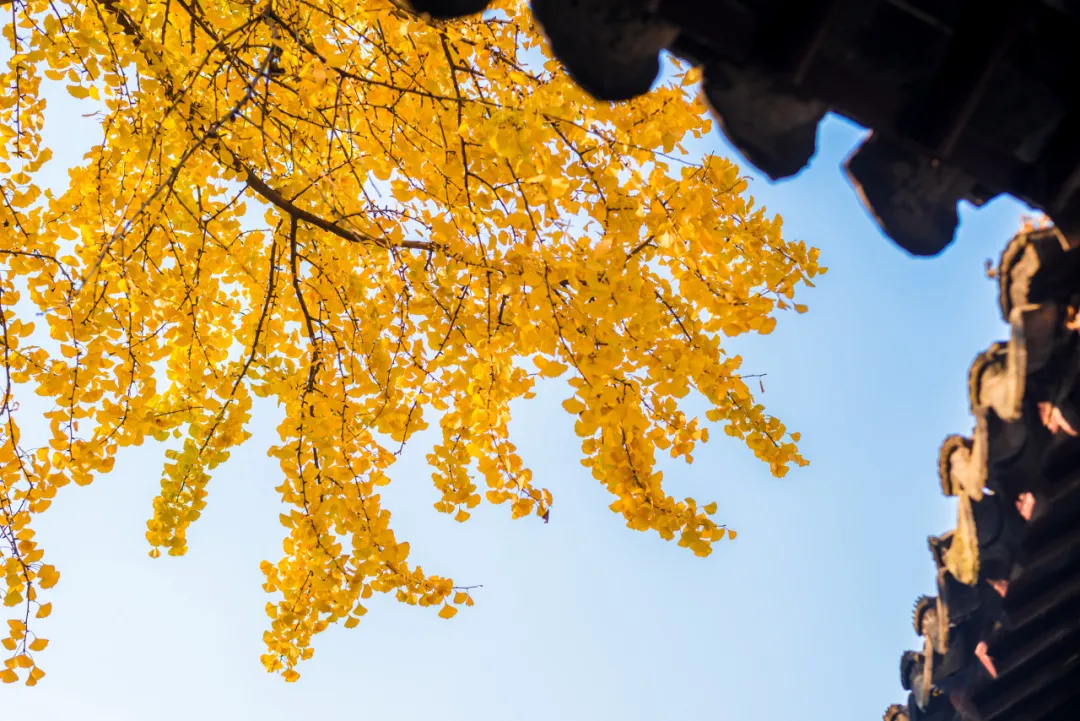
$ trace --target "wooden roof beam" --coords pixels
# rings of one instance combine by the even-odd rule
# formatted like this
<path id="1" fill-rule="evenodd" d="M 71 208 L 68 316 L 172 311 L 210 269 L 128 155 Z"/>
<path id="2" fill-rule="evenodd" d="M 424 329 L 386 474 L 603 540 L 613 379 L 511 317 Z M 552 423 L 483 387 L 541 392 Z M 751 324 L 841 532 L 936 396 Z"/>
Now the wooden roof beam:
<path id="1" fill-rule="evenodd" d="M 764 22 L 758 33 L 755 56 L 766 60 L 776 70 L 788 76 L 795 85 L 801 85 L 809 73 L 818 54 L 840 14 L 851 0 L 788 0 L 779 6 L 775 13 Z"/>
<path id="2" fill-rule="evenodd" d="M 1057 656 L 1041 670 L 1026 677 L 1023 682 L 1005 692 L 988 699 L 976 697 L 976 705 L 984 721 L 1034 721 L 1041 719 L 1068 704 L 1074 703 L 1080 690 L 1076 683 L 1077 673 L 1077 657 L 1066 654 L 1062 656 Z"/>
<path id="3" fill-rule="evenodd" d="M 945 61 L 930 92 L 920 106 L 921 112 L 911 120 L 913 135 L 936 152 L 939 158 L 947 158 L 956 147 L 967 125 L 986 91 L 990 81 L 1010 46 L 1024 12 L 1035 3 L 1031 0 L 983 0 L 979 2 L 969 2 L 970 10 L 962 15 L 963 19 L 954 30 Z"/>

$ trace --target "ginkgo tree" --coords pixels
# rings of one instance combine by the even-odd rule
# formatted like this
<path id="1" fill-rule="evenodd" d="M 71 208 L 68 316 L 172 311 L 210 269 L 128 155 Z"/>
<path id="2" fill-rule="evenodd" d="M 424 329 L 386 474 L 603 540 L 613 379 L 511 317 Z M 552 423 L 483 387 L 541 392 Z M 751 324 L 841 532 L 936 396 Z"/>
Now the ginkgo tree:
<path id="1" fill-rule="evenodd" d="M 0 8 L 7 47 L 0 110 L 0 359 L 0 549 L 8 623 L 2 681 L 38 683 L 48 593 L 60 576 L 35 538 L 34 522 L 63 486 L 108 474 L 121 447 L 172 439 L 146 534 L 153 555 L 186 553 L 188 529 L 206 505 L 211 472 L 247 439 L 255 399 L 268 398 L 283 410 L 279 442 L 267 451 L 279 461 L 284 555 L 262 565 L 268 593 L 265 667 L 294 681 L 297 663 L 313 654 L 312 637 L 337 621 L 353 628 L 373 593 L 389 594 L 449 618 L 474 599 L 448 577 L 423 572 L 395 534 L 379 496 L 397 455 L 416 433 L 437 425 L 429 460 L 440 511 L 464 522 L 479 503 L 506 504 L 514 517 L 546 516 L 554 500 L 525 466 L 508 434 L 511 405 L 532 396 L 538 378 L 566 378 L 569 396 L 563 404 L 581 440 L 582 462 L 614 498 L 611 508 L 633 529 L 654 531 L 702 556 L 731 530 L 714 520 L 716 505 L 670 497 L 655 466 L 660 452 L 687 459 L 708 436 L 708 424 L 679 408 L 690 393 L 708 403 L 707 419 L 743 442 L 778 476 L 804 461 L 790 432 L 758 403 L 724 337 L 771 331 L 781 310 L 805 311 L 793 294 L 821 271 L 816 250 L 781 237 L 781 220 L 755 207 L 735 164 L 714 155 L 691 163 L 681 143 L 709 132 L 707 114 L 693 95 L 694 71 L 676 69 L 669 82 L 641 100 L 613 106 L 591 102 L 544 54 L 544 40 L 516 1 L 462 22 L 441 23 L 385 0 L 2 0 Z M 62 187 L 49 187 L 41 175 L 51 156 L 42 129 L 66 120 L 48 112 L 47 98 L 67 92 L 95 115 L 99 136 Z M 37 393 L 50 407 L 40 448 L 20 434 L 19 396 Z"/>

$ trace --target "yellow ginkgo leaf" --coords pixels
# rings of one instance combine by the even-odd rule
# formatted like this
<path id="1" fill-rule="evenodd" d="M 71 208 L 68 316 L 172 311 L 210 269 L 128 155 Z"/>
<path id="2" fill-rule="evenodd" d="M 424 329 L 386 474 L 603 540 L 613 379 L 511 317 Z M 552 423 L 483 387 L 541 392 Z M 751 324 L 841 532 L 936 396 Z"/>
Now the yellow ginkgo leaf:
<path id="1" fill-rule="evenodd" d="M 293 682 L 321 632 L 338 623 L 354 628 L 374 593 L 436 610 L 445 619 L 476 600 L 432 564 L 432 544 L 411 552 L 404 528 L 388 507 L 394 484 L 416 480 L 395 465 L 417 442 L 424 445 L 436 510 L 465 522 L 484 501 L 536 528 L 552 529 L 552 498 L 517 447 L 521 400 L 562 398 L 564 428 L 542 428 L 545 439 L 573 429 L 579 448 L 549 447 L 549 453 L 575 453 L 627 527 L 673 541 L 700 557 L 733 533 L 713 522 L 717 504 L 673 497 L 665 456 L 691 464 L 716 422 L 778 477 L 806 463 L 787 428 L 763 408 L 754 360 L 733 354 L 728 337 L 772 331 L 785 306 L 803 312 L 801 293 L 823 271 L 817 250 L 784 235 L 781 221 L 756 205 L 735 162 L 699 149 L 712 121 L 681 83 L 696 84 L 700 70 L 665 75 L 654 92 L 619 107 L 595 102 L 567 81 L 524 2 L 500 4 L 497 20 L 482 14 L 445 24 L 382 4 L 307 0 L 252 14 L 227 4 L 124 2 L 63 3 L 55 13 L 17 2 L 17 81 L 0 94 L 0 185 L 4 190 L 0 293 L 0 374 L 11 381 L 0 430 L 0 538 L 0 599 L 15 624 L 4 644 L 14 673 L 24 639 L 38 639 L 61 571 L 34 532 L 58 495 L 112 473 L 121 448 L 153 441 L 167 445 L 144 535 L 152 557 L 185 555 L 189 531 L 211 504 L 210 484 L 246 442 L 259 442 L 276 464 L 265 485 L 275 490 L 280 554 L 259 564 L 265 606 L 263 667 Z M 68 126 L 67 107 L 47 95 L 61 85 L 78 101 L 83 152 L 53 155 L 45 129 Z M 43 638 L 29 644 L 36 665 L 50 653 Z"/>
<path id="2" fill-rule="evenodd" d="M 563 401 L 562 406 L 568 413 L 578 414 L 586 410 L 586 406 L 577 398 L 571 398 Z"/>

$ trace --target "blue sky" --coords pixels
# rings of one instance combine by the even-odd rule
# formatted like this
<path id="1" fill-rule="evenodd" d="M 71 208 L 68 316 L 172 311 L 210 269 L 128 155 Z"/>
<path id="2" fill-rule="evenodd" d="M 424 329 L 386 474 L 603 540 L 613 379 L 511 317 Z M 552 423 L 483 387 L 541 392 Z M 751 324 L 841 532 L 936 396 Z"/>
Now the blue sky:
<path id="1" fill-rule="evenodd" d="M 516 412 L 513 429 L 524 458 L 557 499 L 549 525 L 532 518 L 510 522 L 507 509 L 482 507 L 463 526 L 436 512 L 421 437 L 394 471 L 385 497 L 400 538 L 410 541 L 414 560 L 463 584 L 482 584 L 475 606 L 448 622 L 431 612 L 377 599 L 358 629 L 333 628 L 317 639 L 316 653 L 295 685 L 265 673 L 258 660 L 265 619 L 259 560 L 280 556 L 276 464 L 263 453 L 274 434 L 275 411 L 257 414 L 253 439 L 214 475 L 207 510 L 191 532 L 188 556 L 150 560 L 143 534 L 162 463 L 162 448 L 151 445 L 123 453 L 113 473 L 87 488 L 66 488 L 39 524 L 40 539 L 62 574 L 45 634 L 52 642 L 41 660 L 48 674 L 38 688 L 6 687 L 0 691 L 5 717 L 43 721 L 142 721 L 328 718 L 386 720 L 499 721 L 702 718 L 749 721 L 826 717 L 834 721 L 877 720 L 888 703 L 899 701 L 898 655 L 914 643 L 909 614 L 916 595 L 931 591 L 933 578 L 925 537 L 954 525 L 953 507 L 938 491 L 935 453 L 945 434 L 968 431 L 965 370 L 976 353 L 1005 333 L 996 309 L 995 287 L 982 268 L 1016 229 L 1022 207 L 1010 199 L 963 211 L 959 240 L 936 260 L 910 259 L 881 236 L 845 181 L 840 164 L 864 134 L 850 123 L 830 117 L 821 128 L 818 156 L 800 177 L 774 185 L 756 179 L 750 188 L 759 202 L 784 216 L 786 233 L 819 246 L 830 271 L 806 297 L 809 314 L 785 314 L 773 335 L 734 342 L 749 372 L 765 372 L 765 403 L 795 431 L 811 464 L 777 481 L 747 450 L 722 434 L 695 454 L 695 464 L 664 468 L 673 492 L 720 502 L 718 518 L 740 532 L 704 560 L 654 536 L 630 531 L 607 507 L 611 499 L 578 463 L 578 445 L 555 384 Z M 712 150 L 733 155 L 714 132 Z"/>

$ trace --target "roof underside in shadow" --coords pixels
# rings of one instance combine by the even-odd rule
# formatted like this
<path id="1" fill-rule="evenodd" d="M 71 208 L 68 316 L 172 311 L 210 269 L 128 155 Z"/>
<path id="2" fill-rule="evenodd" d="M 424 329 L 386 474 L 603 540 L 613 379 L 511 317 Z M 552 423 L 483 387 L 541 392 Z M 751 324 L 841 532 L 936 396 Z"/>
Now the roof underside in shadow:
<path id="1" fill-rule="evenodd" d="M 616 0 L 532 0 L 532 11 L 551 41 L 552 50 L 581 87 L 599 99 L 619 101 L 647 92 L 659 71 L 659 52 L 666 50 L 704 68 L 703 90 L 725 135 L 751 162 L 774 181 L 800 172 L 815 152 L 817 123 L 831 110 L 874 131 L 845 164 L 850 181 L 885 233 L 912 255 L 937 255 L 952 241 L 957 223 L 956 202 L 965 199 L 977 205 L 1005 192 L 1045 211 L 1067 236 L 1080 232 L 1080 44 L 1080 3 L 1076 0 Z M 442 18 L 482 11 L 485 0 L 410 0 L 414 9 Z"/>

